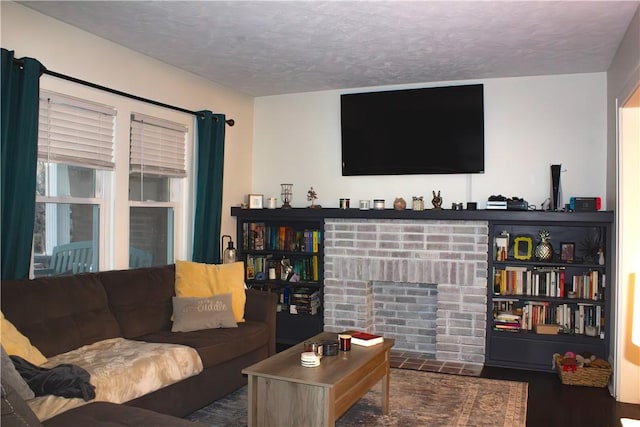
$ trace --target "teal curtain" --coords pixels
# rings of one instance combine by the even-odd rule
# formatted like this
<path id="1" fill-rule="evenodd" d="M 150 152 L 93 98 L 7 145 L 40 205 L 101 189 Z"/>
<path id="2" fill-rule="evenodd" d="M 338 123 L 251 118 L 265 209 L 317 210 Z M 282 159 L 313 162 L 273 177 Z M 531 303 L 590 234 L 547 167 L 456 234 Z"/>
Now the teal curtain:
<path id="1" fill-rule="evenodd" d="M 39 95 L 39 81 L 43 68 L 39 62 L 31 58 L 16 59 L 13 52 L 2 48 L 1 67 L 1 204 L 0 210 L 1 220 L 0 268 L 2 280 L 28 278 L 30 265 L 35 212 L 35 205 Z"/>
<path id="2" fill-rule="evenodd" d="M 222 211 L 222 198 L 224 163 L 225 115 L 221 114 L 214 114 L 209 111 L 199 111 L 197 118 L 197 167 L 196 200 L 194 224 L 193 254 L 192 258 L 194 262 L 215 263 L 220 263 L 220 234 Z"/>

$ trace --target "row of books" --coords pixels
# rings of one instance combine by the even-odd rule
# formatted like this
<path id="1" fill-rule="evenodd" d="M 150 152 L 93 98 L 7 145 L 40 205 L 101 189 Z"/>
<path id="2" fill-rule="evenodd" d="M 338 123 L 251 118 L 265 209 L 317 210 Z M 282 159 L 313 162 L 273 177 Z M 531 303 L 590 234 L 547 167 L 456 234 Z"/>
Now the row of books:
<path id="1" fill-rule="evenodd" d="M 271 250 L 312 253 L 318 253 L 321 242 L 322 234 L 322 230 L 312 229 L 297 230 L 289 226 L 269 226 L 262 223 L 243 223 L 243 237 L 242 248 L 245 250 Z"/>
<path id="2" fill-rule="evenodd" d="M 493 309 L 494 321 L 494 329 L 499 330 L 517 331 L 524 330 L 535 330 L 535 325 L 544 324 L 561 326 L 565 332 L 572 332 L 576 334 L 585 334 L 604 338 L 604 327 L 605 321 L 604 310 L 602 306 L 588 303 L 566 304 L 552 304 L 548 302 L 509 300 L 495 300 Z"/>
<path id="3" fill-rule="evenodd" d="M 271 256 L 265 256 L 247 255 L 245 266 L 247 280 L 267 280 L 290 281 L 311 281 L 315 282 L 319 281 L 319 271 L 318 256 L 314 255 L 291 260 L 287 259 L 279 260 L 275 259 Z M 283 264 L 292 266 L 295 276 L 290 276 Z"/>
<path id="4" fill-rule="evenodd" d="M 494 294 L 501 295 L 525 295 L 567 298 L 571 292 L 575 298 L 597 300 L 602 299 L 603 290 L 606 285 L 606 275 L 596 270 L 574 275 L 568 281 L 564 267 L 537 267 L 531 268 L 520 266 L 508 266 L 503 269 L 495 269 L 494 278 Z"/>

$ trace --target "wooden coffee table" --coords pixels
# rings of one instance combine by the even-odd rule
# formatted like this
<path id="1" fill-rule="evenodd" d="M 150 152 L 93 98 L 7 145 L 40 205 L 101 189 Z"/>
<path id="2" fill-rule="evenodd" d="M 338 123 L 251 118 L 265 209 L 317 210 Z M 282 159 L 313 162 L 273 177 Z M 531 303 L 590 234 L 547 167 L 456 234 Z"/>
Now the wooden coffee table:
<path id="1" fill-rule="evenodd" d="M 352 345 L 350 352 L 339 351 L 337 356 L 323 356 L 320 366 L 313 368 L 302 367 L 300 363 L 300 355 L 303 351 L 303 342 L 245 369 L 241 372 L 248 375 L 248 427 L 266 427 L 307 426 L 311 427 L 334 426 L 336 420 L 377 383 L 381 381 L 382 393 L 381 409 L 383 414 L 388 414 L 389 408 L 390 351 L 396 340 L 386 337 L 384 343 L 370 347 Z M 319 341 L 336 338 L 337 334 L 324 332 L 308 340 Z"/>

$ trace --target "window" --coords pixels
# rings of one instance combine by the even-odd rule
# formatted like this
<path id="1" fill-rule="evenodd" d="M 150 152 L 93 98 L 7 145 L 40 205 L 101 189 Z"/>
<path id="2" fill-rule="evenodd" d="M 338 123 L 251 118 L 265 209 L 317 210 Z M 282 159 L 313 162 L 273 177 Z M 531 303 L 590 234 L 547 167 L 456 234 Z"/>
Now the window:
<path id="1" fill-rule="evenodd" d="M 130 210 L 129 216 L 130 252 L 129 267 L 166 264 L 173 261 L 174 216 L 181 182 L 186 175 L 185 161 L 187 128 L 180 124 L 134 112 L 131 117 L 129 194 Z"/>
<path id="2" fill-rule="evenodd" d="M 190 114 L 176 112 L 94 89 L 44 77 L 41 81 L 41 97 L 38 150 L 38 172 L 35 225 L 33 238 L 34 258 L 34 276 L 53 275 L 167 264 L 188 257 L 191 240 L 189 233 L 189 180 L 194 120 Z"/>
<path id="3" fill-rule="evenodd" d="M 34 272 L 35 276 L 67 274 L 98 270 L 100 254 L 99 246 L 101 214 L 104 203 L 102 188 L 105 173 L 114 169 L 115 108 L 49 92 L 42 90 L 40 98 L 36 200 L 36 212 L 34 234 Z"/>

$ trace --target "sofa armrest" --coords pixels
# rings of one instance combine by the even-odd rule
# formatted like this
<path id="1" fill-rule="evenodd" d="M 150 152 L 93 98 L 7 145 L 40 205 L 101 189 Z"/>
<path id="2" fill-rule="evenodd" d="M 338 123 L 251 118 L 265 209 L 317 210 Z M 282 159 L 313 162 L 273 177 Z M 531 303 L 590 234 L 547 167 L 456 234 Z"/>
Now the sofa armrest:
<path id="1" fill-rule="evenodd" d="M 270 337 L 269 338 L 269 356 L 275 354 L 276 350 L 275 340 L 276 334 L 276 317 L 277 295 L 274 293 L 251 289 L 246 289 L 245 320 L 264 322 L 268 325 Z"/>
<path id="2" fill-rule="evenodd" d="M 2 411 L 0 424 L 4 427 L 42 427 L 42 425 L 35 414 L 28 405 L 18 394 L 11 385 L 5 382 L 3 377 L 2 386 L 0 390 Z"/>

